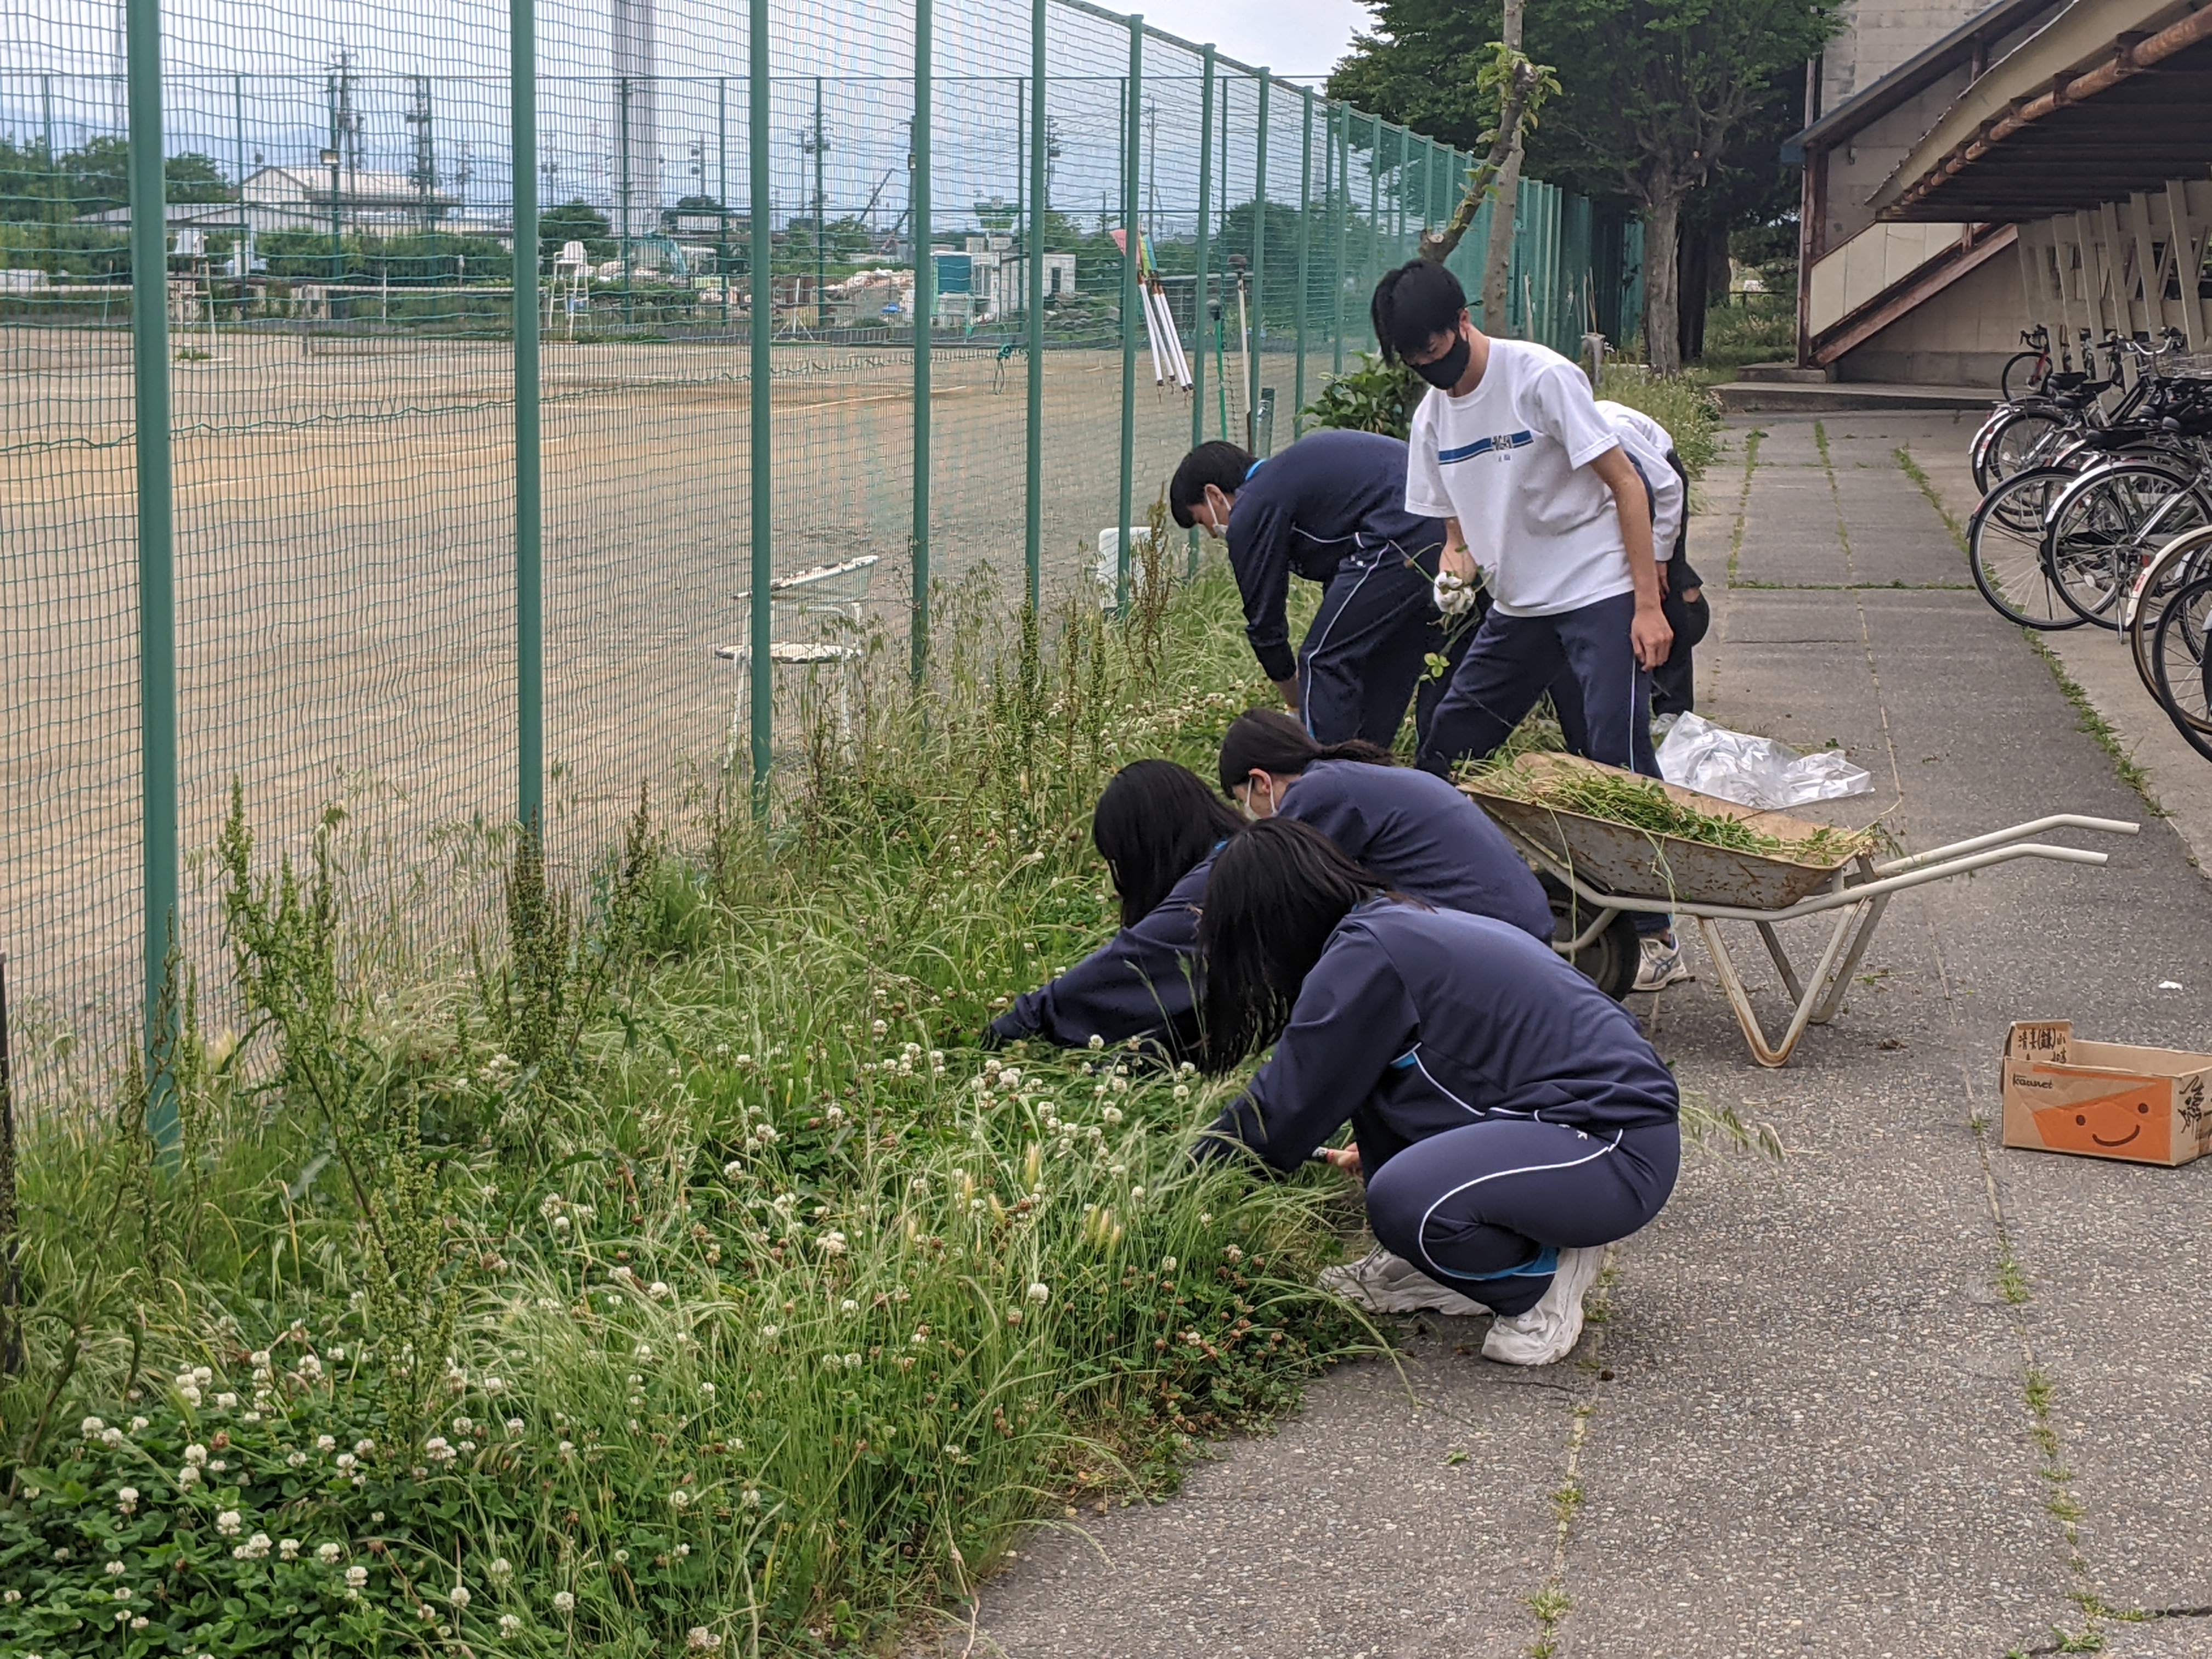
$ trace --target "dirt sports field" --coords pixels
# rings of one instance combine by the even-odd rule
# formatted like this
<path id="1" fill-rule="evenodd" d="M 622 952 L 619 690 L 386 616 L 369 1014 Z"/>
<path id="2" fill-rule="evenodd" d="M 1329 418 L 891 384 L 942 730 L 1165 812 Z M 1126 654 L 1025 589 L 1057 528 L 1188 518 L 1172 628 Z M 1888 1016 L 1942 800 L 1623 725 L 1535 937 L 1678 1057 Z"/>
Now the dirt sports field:
<path id="1" fill-rule="evenodd" d="M 266 840 L 299 843 L 331 799 L 374 803 L 368 817 L 393 863 L 414 865 L 436 834 L 507 821 L 514 799 L 512 380 L 504 342 L 179 334 L 173 386 L 184 843 L 188 855 L 211 844 L 236 775 Z M 0 329 L 0 934 L 31 1072 L 56 1032 L 89 1029 L 136 981 L 139 843 L 134 454 L 130 342 L 121 330 Z M 744 340 L 546 343 L 543 388 L 546 723 L 556 853 L 603 846 L 646 779 L 662 799 L 721 760 L 743 675 L 713 647 L 744 638 L 748 567 L 749 385 Z M 911 357 L 892 350 L 781 343 L 775 373 L 777 572 L 878 554 L 868 610 L 903 653 L 910 583 Z M 1026 360 L 988 348 L 940 347 L 934 358 L 933 568 L 951 577 L 987 564 L 1018 594 L 1023 559 Z M 1051 351 L 1044 387 L 1047 595 L 1079 580 L 1098 531 L 1117 517 L 1121 364 L 1118 349 Z M 1141 353 L 1135 434 L 1139 518 L 1189 441 L 1189 395 L 1156 390 Z M 204 897 L 186 917 L 187 944 L 204 959 L 210 942 Z M 778 618 L 779 636 L 812 637 L 822 623 Z M 1268 362 L 1287 414 L 1291 362 Z"/>

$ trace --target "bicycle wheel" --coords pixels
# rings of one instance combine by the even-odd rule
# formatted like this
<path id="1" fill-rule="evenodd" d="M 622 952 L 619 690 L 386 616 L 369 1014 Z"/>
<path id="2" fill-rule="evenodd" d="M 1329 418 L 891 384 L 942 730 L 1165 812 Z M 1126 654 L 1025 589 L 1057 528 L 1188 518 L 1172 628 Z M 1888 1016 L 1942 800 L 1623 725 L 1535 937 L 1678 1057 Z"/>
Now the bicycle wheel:
<path id="1" fill-rule="evenodd" d="M 2153 651 L 2157 625 L 2166 606 L 2179 590 L 2198 577 L 2212 573 L 2212 526 L 2179 535 L 2159 550 L 2131 589 L 2123 605 L 2124 625 L 2138 674 L 2147 690 L 2155 697 L 2159 695 L 2153 665 Z"/>
<path id="2" fill-rule="evenodd" d="M 2038 391 L 2050 363 L 2047 351 L 2024 350 L 2013 355 L 2003 366 L 2000 380 L 2001 392 L 2008 402 Z"/>
<path id="3" fill-rule="evenodd" d="M 2212 622 L 2212 575 L 2198 577 L 2173 592 L 2162 610 L 2154 636 L 2152 660 L 2154 693 L 2178 732 L 2207 759 L 2212 759 L 2212 686 L 2205 655 L 2205 630 Z"/>
<path id="4" fill-rule="evenodd" d="M 1975 475 L 1978 486 L 1985 490 L 2032 465 L 2043 464 L 2056 436 L 2069 424 L 2055 409 L 2028 403 L 2014 408 L 1992 424 L 1985 441 L 1978 447 Z"/>
<path id="5" fill-rule="evenodd" d="M 1977 587 L 1989 604 L 2008 620 L 2030 629 L 2048 631 L 2081 626 L 2082 620 L 2058 595 L 2043 562 L 2044 520 L 2050 505 L 2078 475 L 2062 468 L 2037 468 L 2014 476 L 1994 488 L 1977 507 L 1968 525 L 1969 565 Z"/>
<path id="6" fill-rule="evenodd" d="M 2120 627 L 2120 605 L 2151 553 L 2179 533 L 2212 523 L 2212 507 L 2197 480 L 2161 464 L 2133 460 L 2112 463 L 2081 476 L 2051 503 L 2046 517 L 2042 556 L 2061 599 L 2085 620 L 2108 629 Z"/>

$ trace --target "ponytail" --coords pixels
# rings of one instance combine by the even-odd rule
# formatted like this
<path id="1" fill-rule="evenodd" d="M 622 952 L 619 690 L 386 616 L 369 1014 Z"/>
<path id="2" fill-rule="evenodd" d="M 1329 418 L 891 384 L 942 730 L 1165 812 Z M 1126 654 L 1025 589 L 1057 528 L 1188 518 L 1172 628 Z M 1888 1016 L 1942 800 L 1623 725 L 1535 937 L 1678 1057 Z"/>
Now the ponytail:
<path id="1" fill-rule="evenodd" d="M 1279 775 L 1297 775 L 1320 761 L 1340 760 L 1380 765 L 1395 765 L 1395 757 L 1387 750 L 1365 740 L 1355 739 L 1328 744 L 1319 744 L 1299 723 L 1278 709 L 1255 708 L 1237 718 L 1224 736 L 1218 766 L 1220 787 L 1227 794 L 1246 781 L 1255 769 Z"/>

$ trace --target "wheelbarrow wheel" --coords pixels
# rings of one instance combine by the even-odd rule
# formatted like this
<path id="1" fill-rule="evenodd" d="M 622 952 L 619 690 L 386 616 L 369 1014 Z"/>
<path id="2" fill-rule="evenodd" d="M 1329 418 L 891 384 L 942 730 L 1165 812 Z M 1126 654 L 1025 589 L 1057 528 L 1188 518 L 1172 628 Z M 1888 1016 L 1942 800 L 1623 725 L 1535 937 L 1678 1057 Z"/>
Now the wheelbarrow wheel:
<path id="1" fill-rule="evenodd" d="M 1632 915 L 1622 912 L 1589 944 L 1565 958 L 1615 1000 L 1624 1000 L 1632 988 L 1639 963 L 1640 945 Z M 1553 915 L 1555 941 L 1564 943 L 1580 936 L 1597 914 L 1563 884 L 1547 876 L 1541 880 Z"/>

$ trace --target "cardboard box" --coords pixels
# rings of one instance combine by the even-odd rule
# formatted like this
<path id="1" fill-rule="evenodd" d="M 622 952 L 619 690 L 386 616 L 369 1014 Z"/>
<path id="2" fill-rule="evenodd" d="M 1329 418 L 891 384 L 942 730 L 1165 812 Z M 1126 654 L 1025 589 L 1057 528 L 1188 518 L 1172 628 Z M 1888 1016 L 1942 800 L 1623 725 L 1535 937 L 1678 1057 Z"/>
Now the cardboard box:
<path id="1" fill-rule="evenodd" d="M 2206 1105 L 2208 1079 L 2212 1079 L 2212 1055 L 2077 1039 L 2069 1021 L 2014 1023 L 2008 1032 L 2001 1069 L 2003 1146 L 2170 1166 L 2185 1164 L 2212 1150 L 2212 1115 Z"/>

